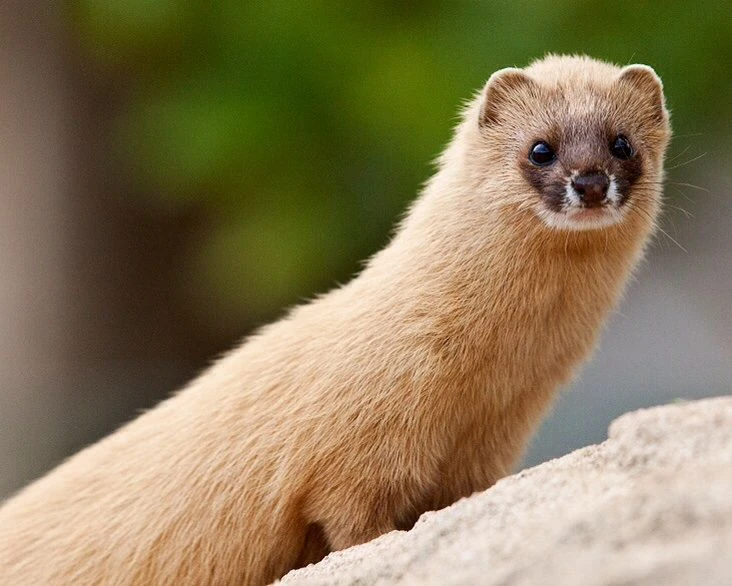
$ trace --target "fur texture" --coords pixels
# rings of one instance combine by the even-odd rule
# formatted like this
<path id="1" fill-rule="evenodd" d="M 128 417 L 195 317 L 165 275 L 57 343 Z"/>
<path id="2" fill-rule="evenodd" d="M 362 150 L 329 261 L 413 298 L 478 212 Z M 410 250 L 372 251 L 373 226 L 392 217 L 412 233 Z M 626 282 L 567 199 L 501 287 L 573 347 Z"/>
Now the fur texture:
<path id="1" fill-rule="evenodd" d="M 606 316 L 617 302 L 652 230 L 659 207 L 663 158 L 670 131 L 660 81 L 647 66 L 618 67 L 582 57 L 548 57 L 522 70 L 500 70 L 466 109 L 454 139 L 439 160 L 439 169 L 404 219 L 391 243 L 350 283 L 292 311 L 286 318 L 261 330 L 170 399 L 69 460 L 6 502 L 0 512 L 0 583 L 10 585 L 138 585 L 266 584 L 293 568 L 394 529 L 410 527 L 421 514 L 488 487 L 511 471 L 552 398 L 590 353 Z M 547 220 L 548 200 L 558 183 L 566 192 L 566 177 L 591 166 L 617 176 L 612 200 L 625 199 L 621 217 L 602 228 L 589 220 L 562 227 Z M 542 180 L 525 165 L 533 142 L 549 138 L 557 149 L 558 161 Z M 632 172 L 606 156 L 612 137 L 622 131 L 636 148 Z"/>

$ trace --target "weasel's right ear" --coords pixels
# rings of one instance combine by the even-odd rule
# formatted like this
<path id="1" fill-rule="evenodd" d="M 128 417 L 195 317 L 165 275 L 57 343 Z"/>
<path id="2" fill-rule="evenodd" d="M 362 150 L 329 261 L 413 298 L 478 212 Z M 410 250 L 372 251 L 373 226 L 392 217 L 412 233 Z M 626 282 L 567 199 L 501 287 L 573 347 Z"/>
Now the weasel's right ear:
<path id="1" fill-rule="evenodd" d="M 483 91 L 483 100 L 480 115 L 480 126 L 487 126 L 497 123 L 501 117 L 501 113 L 507 103 L 514 99 L 517 93 L 535 88 L 536 84 L 523 70 L 516 68 L 505 68 L 493 73 L 489 79 Z"/>
<path id="2" fill-rule="evenodd" d="M 652 68 L 648 66 L 639 64 L 633 64 L 623 68 L 618 79 L 619 83 L 623 84 L 631 90 L 633 96 L 644 105 L 656 120 L 661 121 L 665 118 L 666 113 L 662 82 L 658 76 Z"/>

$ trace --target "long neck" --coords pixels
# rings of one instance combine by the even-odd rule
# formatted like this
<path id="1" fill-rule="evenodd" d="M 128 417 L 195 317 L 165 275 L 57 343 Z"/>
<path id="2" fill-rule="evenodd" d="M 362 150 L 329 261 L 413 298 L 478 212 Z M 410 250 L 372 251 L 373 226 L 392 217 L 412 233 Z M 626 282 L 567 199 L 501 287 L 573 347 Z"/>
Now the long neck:
<path id="1" fill-rule="evenodd" d="M 589 354 L 607 315 L 617 301 L 653 225 L 640 215 L 627 218 L 622 225 L 604 230 L 581 232 L 562 232 L 545 227 L 532 211 L 501 202 L 512 200 L 478 182 L 465 181 L 465 172 L 453 163 L 436 176 L 411 211 L 391 244 L 374 258 L 360 279 L 353 283 L 355 292 L 380 300 L 380 309 L 389 315 L 383 320 L 392 341 L 421 358 L 427 353 L 435 354 L 440 372 L 431 375 L 448 380 L 461 380 L 464 386 L 478 393 L 492 392 L 498 401 L 509 402 L 526 389 L 548 394 L 571 376 L 573 368 Z M 419 351 L 413 348 L 418 339 Z"/>

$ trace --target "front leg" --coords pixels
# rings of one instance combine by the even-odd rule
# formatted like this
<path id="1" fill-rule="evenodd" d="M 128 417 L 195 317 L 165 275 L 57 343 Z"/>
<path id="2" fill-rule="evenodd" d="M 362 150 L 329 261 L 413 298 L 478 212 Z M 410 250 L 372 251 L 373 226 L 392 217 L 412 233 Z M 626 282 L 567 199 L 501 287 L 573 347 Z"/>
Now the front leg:
<path id="1" fill-rule="evenodd" d="M 396 530 L 396 526 L 393 521 L 385 519 L 376 519 L 361 515 L 355 515 L 350 517 L 344 517 L 337 521 L 333 521 L 325 525 L 325 532 L 329 545 L 333 551 L 337 551 L 368 542 L 386 533 Z"/>
<path id="2" fill-rule="evenodd" d="M 308 518 L 321 527 L 330 550 L 335 551 L 370 541 L 381 535 L 397 529 L 398 512 L 401 499 L 394 499 L 386 492 L 371 486 L 367 494 L 363 491 L 355 492 L 352 487 L 347 493 L 340 491 L 332 493 L 327 501 L 323 500 L 309 510 Z"/>

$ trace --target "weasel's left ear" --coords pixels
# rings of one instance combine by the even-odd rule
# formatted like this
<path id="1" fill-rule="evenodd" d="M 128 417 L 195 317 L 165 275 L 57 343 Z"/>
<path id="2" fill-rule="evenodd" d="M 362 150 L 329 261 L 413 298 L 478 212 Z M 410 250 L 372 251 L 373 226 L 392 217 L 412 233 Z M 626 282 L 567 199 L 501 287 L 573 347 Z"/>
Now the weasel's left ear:
<path id="1" fill-rule="evenodd" d="M 652 68 L 648 66 L 640 64 L 633 64 L 623 68 L 617 81 L 620 84 L 628 88 L 632 93 L 632 97 L 644 104 L 649 110 L 654 119 L 660 122 L 664 120 L 667 116 L 663 91 L 663 86 L 661 80 Z"/>
<path id="2" fill-rule="evenodd" d="M 536 88 L 536 84 L 523 70 L 516 68 L 506 68 L 495 72 L 489 79 L 483 91 L 483 100 L 480 113 L 480 126 L 486 126 L 497 123 L 501 118 L 501 114 L 507 104 L 519 94 Z"/>

